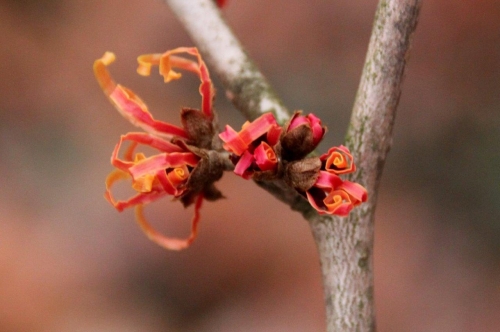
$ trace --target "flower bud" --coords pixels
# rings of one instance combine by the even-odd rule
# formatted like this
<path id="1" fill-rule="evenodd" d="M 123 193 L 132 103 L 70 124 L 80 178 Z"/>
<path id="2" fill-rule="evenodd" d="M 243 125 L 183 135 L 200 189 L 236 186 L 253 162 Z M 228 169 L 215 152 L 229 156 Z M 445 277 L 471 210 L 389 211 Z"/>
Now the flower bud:
<path id="1" fill-rule="evenodd" d="M 286 183 L 300 192 L 305 192 L 313 186 L 318 179 L 319 173 L 321 166 L 321 162 L 319 158 L 313 157 L 315 158 L 309 158 L 288 163 L 285 167 L 284 179 Z"/>
<path id="2" fill-rule="evenodd" d="M 213 137 L 215 133 L 213 123 L 213 118 L 206 115 L 200 111 L 195 109 L 187 108 L 183 108 L 181 112 L 181 120 L 184 128 L 192 145 L 202 148 L 211 149 Z"/>
<path id="3" fill-rule="evenodd" d="M 323 127 L 319 118 L 312 114 L 305 116 L 301 116 L 301 111 L 297 111 L 286 126 L 280 138 L 282 149 L 282 157 L 286 160 L 298 160 L 303 158 L 315 149 L 321 140 L 327 128 Z"/>

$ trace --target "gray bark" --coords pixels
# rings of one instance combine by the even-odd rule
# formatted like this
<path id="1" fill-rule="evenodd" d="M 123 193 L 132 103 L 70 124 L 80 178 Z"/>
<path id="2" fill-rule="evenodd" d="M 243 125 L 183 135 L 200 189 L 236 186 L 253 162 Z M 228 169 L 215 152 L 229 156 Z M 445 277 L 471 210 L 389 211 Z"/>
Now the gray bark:
<path id="1" fill-rule="evenodd" d="M 374 227 L 373 223 L 378 189 L 384 163 L 392 142 L 392 132 L 396 110 L 400 96 L 404 70 L 408 59 L 411 37 L 416 27 L 421 4 L 421 0 L 381 0 L 378 5 L 367 55 L 346 138 L 346 144 L 350 149 L 359 169 L 351 176 L 351 180 L 358 182 L 365 186 L 369 194 L 368 201 L 352 211 L 348 218 L 313 217 L 309 220 L 320 255 L 325 292 L 328 331 L 375 331 L 375 314 L 373 296 L 373 241 Z"/>
<path id="2" fill-rule="evenodd" d="M 322 270 L 328 331 L 375 331 L 375 313 L 373 295 L 373 222 L 379 184 L 385 160 L 392 141 L 392 131 L 396 110 L 401 92 L 401 85 L 410 47 L 411 38 L 416 26 L 422 0 L 381 0 L 378 5 L 367 55 L 345 143 L 351 150 L 359 170 L 350 178 L 366 187 L 369 195 L 369 201 L 354 209 L 347 218 L 318 215 L 302 197 L 282 183 L 258 183 L 264 188 L 299 212 L 309 221 L 318 249 Z M 251 120 L 266 112 L 272 111 L 282 124 L 290 115 L 262 75 L 250 60 L 214 5 L 212 0 L 166 0 L 206 59 L 209 65 L 223 82 L 227 97 Z"/>

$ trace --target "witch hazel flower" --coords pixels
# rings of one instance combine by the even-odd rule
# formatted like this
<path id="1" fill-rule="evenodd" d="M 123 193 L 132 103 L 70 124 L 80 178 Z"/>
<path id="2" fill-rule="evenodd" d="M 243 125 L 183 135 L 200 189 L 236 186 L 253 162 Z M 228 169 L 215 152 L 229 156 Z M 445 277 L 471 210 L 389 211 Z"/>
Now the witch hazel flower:
<path id="1" fill-rule="evenodd" d="M 260 181 L 282 180 L 306 198 L 313 207 L 321 214 L 333 214 L 345 217 L 356 206 L 367 200 L 367 190 L 359 184 L 341 178 L 342 175 L 354 172 L 356 168 L 351 153 L 346 146 L 333 147 L 325 154 L 320 157 L 306 157 L 318 146 L 326 131 L 319 118 L 313 114 L 304 115 L 298 110 L 283 128 L 279 127 L 271 113 L 264 114 L 253 122 L 246 122 L 239 133 L 229 126 L 218 136 L 224 141 L 223 148 L 232 153 L 231 158 L 235 166 L 234 173 L 246 179 L 250 178 Z"/>
<path id="2" fill-rule="evenodd" d="M 312 187 L 306 190 L 306 196 L 311 205 L 321 214 L 332 214 L 342 216 L 348 215 L 353 208 L 359 205 L 367 200 L 367 192 L 365 188 L 357 183 L 341 179 L 340 175 L 351 173 L 356 170 L 352 155 L 347 147 L 341 146 L 332 148 L 325 154 L 320 157 L 321 165 L 318 176 Z"/>
<path id="3" fill-rule="evenodd" d="M 324 137 L 326 128 L 315 114 L 304 115 L 298 110 L 282 128 L 271 113 L 264 114 L 253 121 L 244 123 L 239 132 L 227 124 L 223 132 L 217 134 L 213 105 L 214 89 L 206 66 L 196 48 L 181 47 L 161 54 L 148 54 L 139 56 L 137 73 L 144 76 L 150 76 L 152 67 L 157 66 L 166 83 L 181 78 L 182 74 L 176 70 L 188 71 L 198 76 L 200 80 L 201 109 L 181 108 L 181 125 L 177 126 L 154 118 L 143 101 L 131 90 L 113 81 L 107 67 L 115 60 L 115 54 L 108 52 L 94 62 L 94 73 L 104 93 L 122 116 L 144 132 L 130 132 L 121 136 L 111 155 L 111 163 L 115 168 L 106 179 L 105 199 L 119 211 L 134 207 L 137 222 L 147 236 L 162 247 L 175 250 L 187 248 L 197 236 L 201 205 L 204 200 L 215 201 L 223 196 L 213 183 L 221 178 L 224 170 L 233 169 L 234 173 L 244 178 L 259 181 L 282 181 L 305 198 L 318 213 L 345 216 L 356 206 L 367 200 L 367 189 L 356 183 L 340 178 L 356 170 L 352 155 L 346 146 L 333 147 L 321 157 L 310 156 Z M 156 231 L 144 216 L 144 206 L 165 197 L 181 201 L 185 207 L 195 204 L 190 234 L 186 239 L 170 238 Z M 112 188 L 115 182 L 129 181 L 134 194 L 124 200 L 119 200 L 113 195 Z M 144 146 L 156 152 L 147 155 L 139 151 Z M 196 59 L 186 58 L 186 54 Z"/>
<path id="4" fill-rule="evenodd" d="M 252 122 L 247 122 L 243 125 L 241 130 L 237 133 L 231 126 L 227 125 L 224 131 L 218 135 L 223 142 L 223 148 L 232 153 L 231 159 L 235 165 L 234 173 L 246 179 L 255 176 L 262 178 L 276 173 L 278 166 L 278 157 L 275 151 L 275 147 L 279 140 L 282 129 L 277 123 L 274 117 L 270 112 L 261 116 Z"/>
<path id="5" fill-rule="evenodd" d="M 140 75 L 149 76 L 152 66 L 157 66 L 166 83 L 178 79 L 182 76 L 174 68 L 185 70 L 196 74 L 201 80 L 199 91 L 202 97 L 201 111 L 184 107 L 181 112 L 182 126 L 176 126 L 153 118 L 146 105 L 133 91 L 114 82 L 107 68 L 115 59 L 114 53 L 106 52 L 103 57 L 94 61 L 94 73 L 103 91 L 121 115 L 134 125 L 146 132 L 133 132 L 122 135 L 111 156 L 111 163 L 116 169 L 109 174 L 106 180 L 105 198 L 119 211 L 131 207 L 135 207 L 137 221 L 141 228 L 151 240 L 168 249 L 179 250 L 188 247 L 196 237 L 201 208 L 203 199 L 215 200 L 223 196 L 213 185 L 223 174 L 223 162 L 217 154 L 210 153 L 215 138 L 214 113 L 212 105 L 214 90 L 206 66 L 196 48 L 183 48 L 168 51 L 162 54 L 148 54 L 138 57 L 139 66 L 137 70 Z M 196 205 L 189 238 L 181 239 L 166 237 L 155 230 L 144 217 L 143 206 L 166 196 L 180 200 L 185 206 Z M 130 180 L 132 189 L 137 193 L 126 200 L 116 200 L 111 191 L 113 184 L 122 180 Z M 140 146 L 152 147 L 157 153 L 147 157 L 142 153 L 135 151 Z M 122 144 L 127 141 L 131 143 L 124 153 L 123 159 L 119 157 Z M 183 53 L 196 57 L 196 61 L 178 55 Z"/>
<path id="6" fill-rule="evenodd" d="M 321 120 L 313 114 L 303 115 L 301 111 L 296 111 L 290 120 L 285 126 L 283 133 L 280 139 L 282 150 L 282 155 L 285 160 L 298 160 L 304 158 L 316 148 L 322 139 L 326 131 L 326 127 L 322 126 Z"/>

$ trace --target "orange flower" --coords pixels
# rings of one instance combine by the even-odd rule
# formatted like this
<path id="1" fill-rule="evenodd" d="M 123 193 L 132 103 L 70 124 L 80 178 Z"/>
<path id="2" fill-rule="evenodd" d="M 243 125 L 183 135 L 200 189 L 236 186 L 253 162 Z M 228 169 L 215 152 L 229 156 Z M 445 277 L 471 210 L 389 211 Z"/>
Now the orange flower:
<path id="1" fill-rule="evenodd" d="M 321 214 L 332 214 L 342 216 L 347 216 L 353 207 L 357 206 L 367 200 L 367 192 L 365 188 L 358 184 L 350 181 L 344 181 L 337 175 L 324 171 L 320 171 L 320 174 L 315 184 L 306 192 L 306 196 L 311 205 Z"/>
<path id="2" fill-rule="evenodd" d="M 116 169 L 109 174 L 106 180 L 105 198 L 119 211 L 135 206 L 136 221 L 150 239 L 165 248 L 176 250 L 187 248 L 196 238 L 203 199 L 214 201 L 223 195 L 213 186 L 228 166 L 219 150 L 221 145 L 216 139 L 213 104 L 214 91 L 207 68 L 196 48 L 182 47 L 160 54 L 147 54 L 138 57 L 138 74 L 145 76 L 150 75 L 152 66 L 157 66 L 166 83 L 178 79 L 182 76 L 173 69 L 187 70 L 200 78 L 201 111 L 185 107 L 181 111 L 181 126 L 176 126 L 153 118 L 146 105 L 134 92 L 114 82 L 106 68 L 115 60 L 115 54 L 108 52 L 94 62 L 94 73 L 103 91 L 122 116 L 146 132 L 132 132 L 122 135 L 111 156 L 111 163 Z M 354 172 L 356 168 L 351 154 L 345 146 L 334 147 L 320 157 L 305 157 L 316 148 L 326 131 L 319 118 L 312 114 L 304 116 L 298 110 L 283 128 L 278 125 L 272 113 L 264 114 L 252 122 L 246 122 L 238 132 L 228 125 L 218 136 L 223 142 L 222 147 L 229 152 L 235 174 L 247 179 L 251 177 L 259 181 L 281 180 L 304 196 L 319 213 L 345 216 L 356 206 L 367 200 L 367 189 L 356 183 L 341 179 L 339 175 Z M 194 203 L 194 216 L 189 237 L 181 239 L 166 237 L 155 230 L 144 217 L 143 206 L 165 196 L 170 196 L 188 206 Z M 125 200 L 116 200 L 111 190 L 116 181 L 130 180 L 134 195 Z M 145 146 L 157 151 L 149 156 L 135 150 L 140 146 Z M 121 158 L 119 153 L 125 141 L 131 142 Z M 196 61 L 179 56 L 182 52 L 196 57 Z M 219 6 L 225 1 L 218 1 Z"/>
<path id="3" fill-rule="evenodd" d="M 339 175 L 354 172 L 356 168 L 352 155 L 347 147 L 341 146 L 331 148 L 328 152 L 320 157 L 322 164 L 317 180 L 311 188 L 306 191 L 306 197 L 314 208 L 321 214 L 333 214 L 343 216 L 348 215 L 352 208 L 367 200 L 367 192 L 365 188 L 359 184 L 349 181 L 340 179 Z"/>
<path id="4" fill-rule="evenodd" d="M 353 158 L 348 148 L 342 145 L 337 147 L 330 148 L 328 152 L 320 157 L 320 158 L 324 164 L 324 169 L 329 172 L 335 174 L 345 174 L 354 172 L 357 169 L 353 161 Z"/>
<path id="5" fill-rule="evenodd" d="M 143 205 L 153 202 L 165 196 L 169 195 L 175 198 L 180 197 L 189 190 L 187 183 L 192 172 L 198 165 L 200 158 L 190 151 L 183 150 L 178 146 L 146 133 L 130 133 L 123 135 L 113 151 L 110 163 L 117 168 L 109 174 L 106 180 L 106 188 L 105 197 L 118 211 L 135 206 L 137 222 L 151 239 L 150 232 L 157 234 L 152 238 L 155 242 L 168 249 L 178 250 L 186 248 L 193 241 L 195 236 L 193 232 L 187 240 L 174 239 L 159 235 L 149 224 L 142 214 Z M 131 179 L 131 186 L 137 193 L 125 201 L 117 200 L 112 195 L 111 188 L 116 181 Z M 141 153 L 135 153 L 135 149 L 140 144 L 156 148 L 160 153 L 147 157 Z M 133 141 L 127 150 L 123 159 L 118 158 L 119 151 L 123 141 Z M 195 204 L 195 217 L 192 222 L 193 226 L 198 223 L 201 201 Z M 200 193 L 198 197 L 204 197 Z"/>
<path id="6" fill-rule="evenodd" d="M 181 74 L 174 71 L 174 67 L 195 73 L 201 80 L 199 91 L 202 97 L 201 112 L 189 109 L 182 110 L 183 128 L 153 118 L 144 102 L 132 91 L 114 82 L 106 67 L 115 60 L 114 53 L 106 52 L 103 57 L 94 61 L 94 73 L 102 89 L 111 102 L 124 117 L 134 125 L 143 129 L 147 133 L 133 132 L 122 135 L 111 156 L 111 163 L 116 169 L 109 174 L 106 180 L 105 198 L 119 211 L 129 207 L 135 207 L 137 221 L 142 229 L 151 240 L 168 249 L 179 250 L 188 247 L 196 237 L 199 213 L 204 195 L 203 188 L 193 192 L 190 183 L 191 176 L 204 159 L 192 151 L 186 143 L 211 141 L 211 136 L 207 139 L 198 137 L 197 127 L 210 128 L 203 133 L 211 133 L 213 115 L 212 102 L 214 92 L 208 71 L 196 48 L 178 48 L 162 54 L 149 54 L 138 57 L 138 73 L 145 76 L 149 75 L 152 66 L 157 65 L 166 82 L 180 78 Z M 195 213 L 190 236 L 186 239 L 177 239 L 164 236 L 154 230 L 144 217 L 143 206 L 167 195 L 177 198 L 190 197 L 182 201 L 187 205 L 195 202 Z M 130 179 L 132 188 L 137 193 L 124 201 L 116 200 L 111 193 L 111 187 L 116 181 Z M 158 153 L 148 157 L 141 153 L 136 153 L 136 149 L 139 145 L 148 146 L 158 151 Z M 124 141 L 132 142 L 121 160 L 118 155 Z M 181 53 L 192 54 L 197 58 L 197 62 L 175 55 Z M 177 145 L 167 140 L 173 138 L 177 139 Z M 207 187 L 213 184 L 206 182 Z"/>
<path id="7" fill-rule="evenodd" d="M 226 130 L 219 135 L 223 142 L 223 148 L 234 154 L 233 159 L 235 163 L 235 174 L 247 179 L 251 177 L 256 172 L 274 172 L 278 166 L 278 158 L 273 148 L 278 142 L 282 130 L 277 123 L 272 113 L 266 113 L 252 122 L 246 122 L 242 127 L 241 131 L 237 132 L 230 126 L 226 124 Z"/>

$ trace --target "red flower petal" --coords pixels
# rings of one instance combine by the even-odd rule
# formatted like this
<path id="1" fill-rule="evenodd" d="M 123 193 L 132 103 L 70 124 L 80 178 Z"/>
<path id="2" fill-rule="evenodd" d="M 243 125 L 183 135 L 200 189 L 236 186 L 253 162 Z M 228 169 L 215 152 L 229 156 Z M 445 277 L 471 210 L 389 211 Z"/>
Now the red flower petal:
<path id="1" fill-rule="evenodd" d="M 292 118 L 289 126 L 287 131 L 290 131 L 302 125 L 307 125 L 311 128 L 313 135 L 313 144 L 317 146 L 323 137 L 325 130 L 322 126 L 321 120 L 318 117 L 311 113 L 306 116 L 301 115 L 300 111 L 294 114 Z"/>
<path id="2" fill-rule="evenodd" d="M 199 162 L 199 157 L 190 152 L 181 153 L 179 152 L 172 153 L 162 153 L 142 160 L 136 163 L 128 169 L 133 178 L 136 179 L 144 175 L 169 168 L 180 167 L 184 165 L 188 165 L 194 167 Z"/>
<path id="3" fill-rule="evenodd" d="M 126 208 L 139 204 L 144 204 L 149 203 L 158 199 L 164 196 L 166 194 L 163 192 L 155 191 L 147 193 L 139 193 L 129 199 L 125 201 L 119 201 L 115 200 L 111 192 L 111 188 L 115 182 L 122 180 L 130 179 L 132 177 L 128 173 L 118 169 L 116 169 L 110 173 L 107 177 L 105 182 L 106 186 L 105 198 L 119 211 L 121 211 Z"/>
<path id="4" fill-rule="evenodd" d="M 152 117 L 143 101 L 130 90 L 118 84 L 115 89 L 109 96 L 110 99 L 120 113 L 134 125 L 143 129 L 147 132 L 156 134 L 162 136 L 171 137 L 172 135 L 187 138 L 187 135 L 184 129 L 162 121 L 156 120 Z"/>
<path id="5" fill-rule="evenodd" d="M 282 127 L 281 127 L 277 124 L 275 124 L 271 126 L 267 133 L 267 140 L 268 144 L 272 147 L 276 145 L 278 143 L 280 136 L 282 132 Z"/>
<path id="6" fill-rule="evenodd" d="M 350 197 L 351 201 L 352 201 L 354 206 L 356 206 L 362 203 L 362 202 L 366 202 L 368 194 L 367 193 L 366 189 L 362 186 L 360 184 L 349 181 L 344 181 L 339 187 L 339 189 L 341 189 L 345 191 Z"/>
<path id="7" fill-rule="evenodd" d="M 248 148 L 248 145 L 242 140 L 237 132 L 233 128 L 226 124 L 226 130 L 218 135 L 224 143 L 223 145 L 224 149 L 235 154 L 239 156 Z"/>
<path id="8" fill-rule="evenodd" d="M 306 196 L 311 205 L 321 214 L 332 214 L 341 216 L 345 216 L 349 214 L 352 208 L 367 200 L 367 193 L 365 188 L 358 184 L 350 181 L 342 181 L 338 175 L 324 171 L 320 171 L 320 174 L 314 186 L 306 192 Z"/>
<path id="9" fill-rule="evenodd" d="M 101 59 L 97 59 L 94 63 L 94 74 L 105 94 L 120 113 L 133 124 L 140 127 L 146 131 L 152 133 L 162 136 L 171 137 L 172 135 L 187 138 L 187 135 L 183 129 L 165 122 L 155 120 L 149 112 L 144 102 L 130 90 L 122 86 L 116 84 L 112 79 L 107 68 L 115 59 L 114 53 L 106 52 Z"/>
<path id="10" fill-rule="evenodd" d="M 312 191 L 307 191 L 306 194 L 306 196 L 309 202 L 314 209 L 320 214 L 325 214 L 326 211 L 324 207 L 322 207 L 316 202 L 315 197 L 311 192 Z M 324 195 L 324 193 L 321 194 Z"/>
<path id="11" fill-rule="evenodd" d="M 132 142 L 149 146 L 163 152 L 180 152 L 184 150 L 177 145 L 150 134 L 146 133 L 136 132 L 130 132 L 124 135 L 121 135 L 120 142 L 121 145 L 123 141 L 132 141 Z"/>
<path id="12" fill-rule="evenodd" d="M 189 247 L 194 240 L 196 239 L 198 231 L 198 226 L 200 219 L 200 214 L 199 212 L 201 208 L 203 200 L 203 195 L 199 194 L 196 200 L 194 210 L 194 215 L 192 221 L 191 232 L 188 238 L 184 239 L 173 238 L 167 237 L 163 235 L 153 228 L 149 222 L 146 219 L 143 213 L 143 205 L 141 204 L 136 206 L 135 213 L 137 222 L 143 231 L 149 239 L 162 247 L 166 249 L 173 250 L 181 250 Z"/>
<path id="13" fill-rule="evenodd" d="M 206 115 L 212 117 L 212 104 L 214 93 L 213 87 L 208 70 L 198 51 L 198 49 L 194 47 L 182 47 L 170 50 L 162 54 L 148 54 L 139 56 L 137 60 L 139 64 L 137 71 L 140 75 L 146 76 L 150 75 L 151 65 L 158 65 L 160 74 L 164 77 L 164 81 L 167 82 L 180 78 L 181 74 L 174 71 L 172 68 L 177 68 L 193 72 L 200 78 L 201 82 L 199 89 L 199 91 L 202 97 L 202 112 Z M 198 63 L 172 54 L 187 53 L 196 56 Z"/>
<path id="14" fill-rule="evenodd" d="M 254 160 L 255 160 L 253 155 L 248 151 L 245 151 L 235 166 L 234 173 L 246 179 L 249 179 L 252 173 L 252 172 L 247 171 L 248 169 L 252 164 Z"/>
<path id="15" fill-rule="evenodd" d="M 333 190 L 327 195 L 323 196 L 324 198 L 319 202 L 316 200 L 319 198 L 309 191 L 305 193 L 309 202 L 318 212 L 320 214 L 333 214 L 341 216 L 346 216 L 352 210 L 353 206 L 349 199 L 349 195 L 341 190 Z"/>
<path id="16" fill-rule="evenodd" d="M 322 126 L 321 120 L 313 114 L 312 113 L 307 115 L 307 119 L 309 120 L 313 133 L 313 143 L 317 145 L 321 140 L 323 137 L 325 132 L 325 128 L 323 127 Z"/>
<path id="17" fill-rule="evenodd" d="M 334 174 L 324 171 L 320 171 L 320 172 L 319 176 L 314 185 L 316 187 L 324 189 L 331 190 L 335 189 L 343 183 L 343 182 L 340 177 Z"/>
<path id="18" fill-rule="evenodd" d="M 226 130 L 222 133 L 218 136 L 223 140 L 225 149 L 239 156 L 247 149 L 251 143 L 266 133 L 277 124 L 275 119 L 272 113 L 266 113 L 252 122 L 246 122 L 239 133 L 236 133 L 230 126 L 226 126 Z"/>
<path id="19" fill-rule="evenodd" d="M 332 190 L 328 195 L 323 201 L 327 209 L 327 214 L 333 214 L 341 216 L 345 216 L 349 214 L 353 207 L 350 197 L 345 191 L 341 190 Z"/>
<path id="20" fill-rule="evenodd" d="M 270 128 L 277 124 L 273 114 L 271 113 L 266 113 L 261 116 L 252 122 L 247 122 L 242 126 L 242 130 L 239 133 L 240 138 L 248 145 L 252 142 L 266 133 L 270 130 Z"/>
<path id="21" fill-rule="evenodd" d="M 332 173 L 337 174 L 345 174 L 353 172 L 356 170 L 352 155 L 347 147 L 340 145 L 342 146 L 330 148 L 328 152 L 320 157 L 321 160 L 325 162 L 325 170 Z"/>
<path id="22" fill-rule="evenodd" d="M 155 136 L 145 133 L 132 132 L 121 136 L 119 143 L 116 145 L 111 157 L 111 164 L 119 169 L 126 171 L 135 164 L 133 161 L 133 153 L 137 144 L 141 144 L 149 146 L 159 150 L 163 152 L 179 152 L 184 151 L 180 147 Z M 132 145 L 126 151 L 124 160 L 118 158 L 118 154 L 121 147 L 124 141 L 132 141 Z"/>
<path id="23" fill-rule="evenodd" d="M 310 122 L 305 116 L 301 115 L 301 111 L 295 112 L 291 120 L 290 124 L 288 128 L 288 131 L 290 131 L 296 128 L 301 125 L 308 124 L 310 124 Z"/>
<path id="24" fill-rule="evenodd" d="M 263 171 L 275 170 L 277 168 L 277 164 L 278 160 L 274 151 L 267 143 L 261 141 L 261 144 L 255 149 L 254 154 L 255 160 L 258 167 Z"/>

